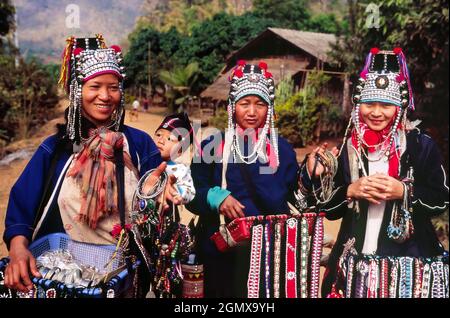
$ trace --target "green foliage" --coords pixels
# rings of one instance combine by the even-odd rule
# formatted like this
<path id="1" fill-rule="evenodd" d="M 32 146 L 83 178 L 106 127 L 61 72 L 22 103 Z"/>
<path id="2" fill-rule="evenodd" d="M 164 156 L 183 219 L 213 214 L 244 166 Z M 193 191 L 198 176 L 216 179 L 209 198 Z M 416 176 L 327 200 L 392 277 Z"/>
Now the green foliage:
<path id="1" fill-rule="evenodd" d="M 222 67 L 226 58 L 231 52 L 240 48 L 250 40 L 267 28 L 272 25 L 273 21 L 257 17 L 249 13 L 241 16 L 237 16 L 221 13 L 214 16 L 211 20 L 207 20 L 194 27 L 190 36 L 183 36 L 174 27 L 166 32 L 161 32 L 149 26 L 141 25 L 138 30 L 130 35 L 130 48 L 125 57 L 128 78 L 127 85 L 144 86 L 148 83 L 147 65 L 148 57 L 148 43 L 151 43 L 151 69 L 152 85 L 158 84 L 159 79 L 157 70 L 166 69 L 171 69 L 178 66 L 183 66 L 193 62 L 198 63 L 200 69 L 198 80 L 192 91 L 197 94 L 213 81 Z"/>
<path id="2" fill-rule="evenodd" d="M 268 19 L 272 19 L 276 21 L 277 27 L 295 29 L 304 29 L 308 26 L 307 24 L 311 14 L 308 12 L 306 4 L 304 0 L 285 0 L 281 1 L 277 0 L 254 0 L 253 3 L 254 9 L 253 11 L 257 16 Z"/>
<path id="3" fill-rule="evenodd" d="M 311 72 L 308 76 L 307 86 L 303 89 L 293 95 L 283 104 L 279 104 L 276 111 L 278 115 L 276 124 L 281 135 L 288 139 L 289 142 L 297 146 L 305 146 L 314 140 L 317 141 L 321 136 L 321 132 L 323 131 L 330 135 L 336 136 L 342 132 L 342 113 L 337 106 L 333 105 L 331 99 L 325 96 L 322 89 L 331 78 L 321 72 Z"/>
<path id="4" fill-rule="evenodd" d="M 277 112 L 282 110 L 283 108 L 282 107 L 286 105 L 288 100 L 292 95 L 294 90 L 294 82 L 291 76 L 287 76 L 287 77 L 280 81 L 277 86 L 276 90 L 275 101 L 275 111 Z"/>
<path id="5" fill-rule="evenodd" d="M 149 46 L 150 48 L 150 73 L 152 85 L 161 84 L 159 77 L 158 70 L 165 69 L 170 69 L 177 65 L 174 55 L 179 49 L 181 40 L 181 36 L 175 28 L 173 28 L 166 32 L 161 32 L 151 27 L 141 26 L 137 32 L 132 33 L 129 38 L 130 42 L 130 47 L 129 52 L 125 55 L 124 62 L 127 69 L 127 78 L 126 85 L 138 87 L 148 85 L 148 74 Z"/>
<path id="6" fill-rule="evenodd" d="M 379 7 L 379 29 L 371 25 L 371 12 L 365 12 L 372 1 L 368 0 L 360 1 L 350 0 L 347 19 L 349 23 L 347 32 L 333 51 L 334 59 L 346 68 L 349 73 L 353 75 L 352 81 L 355 81 L 364 64 L 364 60 L 371 47 L 378 47 L 382 49 L 391 49 L 397 46 L 401 46 L 405 53 L 410 71 L 415 100 L 418 111 L 431 112 L 435 121 L 432 125 L 439 125 L 448 131 L 448 106 L 449 102 L 448 79 L 448 60 L 449 8 L 447 0 L 383 0 L 375 2 Z"/>
<path id="7" fill-rule="evenodd" d="M 333 14 L 319 14 L 310 18 L 310 20 L 308 23 L 308 29 L 312 31 L 319 32 L 336 34 L 337 32 L 341 30 L 342 26 L 340 22 L 338 21 L 337 20 L 335 15 Z"/>
<path id="8" fill-rule="evenodd" d="M 177 66 L 171 71 L 166 70 L 162 70 L 159 74 L 160 79 L 167 85 L 171 88 L 166 94 L 170 102 L 170 105 L 174 111 L 174 105 L 183 105 L 188 99 L 193 97 L 192 94 L 192 88 L 196 81 L 198 77 L 199 68 L 198 64 L 194 62 L 189 64 L 185 67 L 181 67 Z"/>
<path id="9" fill-rule="evenodd" d="M 224 109 L 218 109 L 216 112 L 215 116 L 211 117 L 208 122 L 209 126 L 214 127 L 224 132 L 227 127 L 228 119 L 228 114 L 226 110 Z"/>
<path id="10" fill-rule="evenodd" d="M 2 72 L 0 79 L 0 130 L 4 131 L 0 138 L 4 138 L 9 140 L 27 138 L 32 128 L 41 125 L 47 120 L 50 113 L 48 109 L 52 109 L 57 102 L 56 85 L 50 78 L 48 73 L 41 64 L 33 60 L 26 62 L 22 60 L 17 68 L 15 66 L 14 57 L 9 55 L 0 55 L 0 68 Z"/>

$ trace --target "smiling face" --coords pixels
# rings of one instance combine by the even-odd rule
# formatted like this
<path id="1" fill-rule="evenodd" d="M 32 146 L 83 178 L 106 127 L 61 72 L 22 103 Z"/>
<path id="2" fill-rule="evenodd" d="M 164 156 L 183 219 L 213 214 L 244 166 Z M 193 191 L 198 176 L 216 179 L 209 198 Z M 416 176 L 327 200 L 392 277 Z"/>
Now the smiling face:
<path id="1" fill-rule="evenodd" d="M 98 127 L 106 125 L 111 121 L 111 117 L 114 111 L 119 105 L 121 98 L 121 93 L 119 87 L 119 82 L 118 77 L 112 74 L 103 74 L 105 75 L 100 75 L 91 79 L 85 83 L 82 88 L 82 114 Z"/>
<path id="2" fill-rule="evenodd" d="M 235 112 L 236 119 L 236 123 L 243 129 L 257 129 L 263 127 L 267 116 L 268 108 L 267 103 L 263 101 L 259 96 L 250 95 L 242 98 L 236 103 Z"/>
<path id="3" fill-rule="evenodd" d="M 363 120 L 368 126 L 371 130 L 378 131 L 385 129 L 392 120 L 395 115 L 397 110 L 397 106 L 391 104 L 379 102 L 373 102 L 369 103 L 360 103 L 360 113 Z"/>

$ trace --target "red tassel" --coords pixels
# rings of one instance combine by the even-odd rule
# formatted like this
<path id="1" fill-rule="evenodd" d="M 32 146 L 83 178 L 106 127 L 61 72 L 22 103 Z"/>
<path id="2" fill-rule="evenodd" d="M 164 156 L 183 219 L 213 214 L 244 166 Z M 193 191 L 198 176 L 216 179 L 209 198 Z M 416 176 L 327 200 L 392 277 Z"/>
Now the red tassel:
<path id="1" fill-rule="evenodd" d="M 268 72 L 265 72 L 264 74 L 266 78 L 272 78 L 273 77 L 272 73 Z"/>
<path id="2" fill-rule="evenodd" d="M 246 61 L 244 60 L 238 60 L 237 65 L 241 66 L 245 66 L 246 65 Z"/>
<path id="3" fill-rule="evenodd" d="M 266 71 L 267 71 L 268 66 L 265 62 L 261 61 L 258 66 L 262 69 Z"/>
<path id="4" fill-rule="evenodd" d="M 238 78 L 242 78 L 243 74 L 242 70 L 238 69 L 234 72 L 234 75 L 238 77 Z"/>
<path id="5" fill-rule="evenodd" d="M 377 54 L 380 50 L 378 49 L 380 48 L 375 47 L 371 48 L 370 52 L 373 54 Z"/>
<path id="6" fill-rule="evenodd" d="M 117 45 L 113 45 L 109 47 L 112 49 L 117 53 L 121 52 L 122 51 L 120 47 Z"/>
<path id="7" fill-rule="evenodd" d="M 402 50 L 400 47 L 397 47 L 393 49 L 394 54 L 398 55 L 399 54 L 403 51 Z"/>
<path id="8" fill-rule="evenodd" d="M 75 57 L 76 56 L 78 55 L 83 51 L 85 50 L 79 47 L 75 49 L 73 53 Z"/>

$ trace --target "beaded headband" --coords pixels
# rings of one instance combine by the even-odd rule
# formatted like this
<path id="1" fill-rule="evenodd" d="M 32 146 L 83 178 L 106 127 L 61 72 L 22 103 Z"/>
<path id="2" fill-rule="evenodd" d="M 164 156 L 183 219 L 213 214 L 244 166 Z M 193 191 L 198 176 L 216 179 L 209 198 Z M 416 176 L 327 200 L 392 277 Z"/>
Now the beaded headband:
<path id="1" fill-rule="evenodd" d="M 82 88 L 83 84 L 94 77 L 105 74 L 115 74 L 119 79 L 119 87 L 121 95 L 121 100 L 119 105 L 112 115 L 110 128 L 118 132 L 123 119 L 124 111 L 124 103 L 123 80 L 125 77 L 124 68 L 121 64 L 122 60 L 122 55 L 120 47 L 114 46 L 107 48 L 104 40 L 102 34 L 97 34 L 95 38 L 76 38 L 72 36 L 66 39 L 67 44 L 63 54 L 63 58 L 60 78 L 58 83 L 65 88 L 69 95 L 69 99 L 70 103 L 68 108 L 67 119 L 66 136 L 75 143 L 80 143 L 81 139 L 81 130 Z"/>
<path id="2" fill-rule="evenodd" d="M 274 126 L 274 112 L 275 86 L 272 74 L 267 71 L 268 66 L 265 62 L 261 62 L 257 65 L 248 64 L 241 59 L 233 70 L 229 79 L 231 83 L 230 88 L 228 110 L 228 129 L 233 133 L 233 155 L 236 163 L 236 156 L 239 156 L 242 161 L 248 164 L 255 162 L 259 158 L 266 158 L 265 152 L 266 146 L 266 142 L 270 142 L 273 147 L 276 158 L 276 166 L 279 166 L 278 143 Z M 262 131 L 261 136 L 265 136 L 269 135 L 270 141 L 265 138 L 261 138 L 255 146 L 254 152 L 250 155 L 244 157 L 237 140 L 236 122 L 235 118 L 236 104 L 240 99 L 250 95 L 254 95 L 259 97 L 268 104 L 267 116 Z"/>
<path id="3" fill-rule="evenodd" d="M 235 103 L 245 96 L 254 95 L 258 96 L 266 102 L 271 107 L 273 107 L 274 99 L 275 98 L 274 93 L 275 90 L 273 78 L 271 73 L 267 71 L 267 63 L 261 62 L 257 65 L 246 64 L 245 61 L 240 60 L 231 75 L 230 79 L 231 83 L 229 96 L 230 100 Z"/>
<path id="4" fill-rule="evenodd" d="M 372 48 L 366 59 L 365 67 L 361 73 L 353 94 L 352 100 L 355 105 L 368 102 L 380 102 L 389 103 L 403 108 L 404 109 L 408 108 L 414 111 L 414 101 L 405 56 L 400 48 L 396 48 L 392 51 L 381 51 L 377 48 Z"/>

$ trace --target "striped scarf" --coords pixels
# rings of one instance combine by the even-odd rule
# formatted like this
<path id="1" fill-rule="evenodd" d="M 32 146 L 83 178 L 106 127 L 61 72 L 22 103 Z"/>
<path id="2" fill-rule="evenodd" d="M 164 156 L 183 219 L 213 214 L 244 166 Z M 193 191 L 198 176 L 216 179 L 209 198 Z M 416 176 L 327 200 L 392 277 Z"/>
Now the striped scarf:
<path id="1" fill-rule="evenodd" d="M 116 168 L 114 160 L 114 150 L 123 150 L 124 142 L 124 135 L 120 132 L 114 132 L 104 127 L 89 131 L 89 137 L 84 144 L 83 148 L 75 157 L 73 166 L 69 170 L 66 177 L 74 177 L 80 188 L 82 202 L 79 214 L 79 220 L 84 223 L 88 224 L 89 228 L 96 229 L 99 219 L 106 216 L 118 213 L 117 194 Z M 134 166 L 128 153 L 124 151 L 124 164 L 129 169 L 138 177 L 138 171 Z"/>

